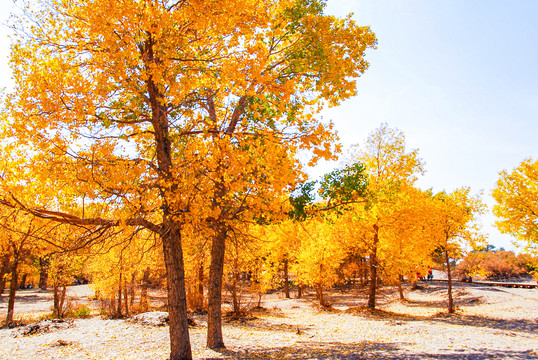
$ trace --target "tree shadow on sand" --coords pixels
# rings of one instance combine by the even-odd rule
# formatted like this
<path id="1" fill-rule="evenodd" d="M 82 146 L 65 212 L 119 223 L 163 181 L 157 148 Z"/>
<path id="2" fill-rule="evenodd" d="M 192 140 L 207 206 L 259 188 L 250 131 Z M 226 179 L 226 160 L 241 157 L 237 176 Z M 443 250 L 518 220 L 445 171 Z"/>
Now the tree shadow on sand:
<path id="1" fill-rule="evenodd" d="M 483 327 L 500 330 L 525 332 L 535 335 L 538 331 L 538 321 L 534 320 L 517 319 L 515 320 L 503 320 L 470 315 L 458 315 L 460 314 L 453 315 L 439 314 L 431 320 L 456 325 L 478 327 Z"/>
<path id="2" fill-rule="evenodd" d="M 451 349 L 443 350 L 443 354 L 434 354 L 421 352 L 410 353 L 407 349 L 401 348 L 405 343 L 394 343 L 363 342 L 356 344 L 330 343 L 299 343 L 292 347 L 278 347 L 263 349 L 247 350 L 247 349 L 236 351 L 220 349 L 220 353 L 227 358 L 243 360 L 252 359 L 312 359 L 322 360 L 337 359 L 348 360 L 371 359 L 387 359 L 391 360 L 400 359 L 418 360 L 419 359 L 443 359 L 450 360 L 463 359 L 470 360 L 503 358 L 516 359 L 538 359 L 537 354 L 531 351 L 492 350 L 483 348 L 477 349 Z M 208 360 L 215 360 L 218 358 L 209 358 Z"/>
<path id="3" fill-rule="evenodd" d="M 38 295 L 34 293 L 26 293 L 22 290 L 18 291 L 15 297 L 15 307 L 18 304 L 32 304 L 43 303 L 52 301 L 52 291 L 43 292 L 47 296 L 42 295 Z M 0 309 L 7 308 L 8 301 L 9 297 L 8 295 L 3 295 L 0 299 Z"/>

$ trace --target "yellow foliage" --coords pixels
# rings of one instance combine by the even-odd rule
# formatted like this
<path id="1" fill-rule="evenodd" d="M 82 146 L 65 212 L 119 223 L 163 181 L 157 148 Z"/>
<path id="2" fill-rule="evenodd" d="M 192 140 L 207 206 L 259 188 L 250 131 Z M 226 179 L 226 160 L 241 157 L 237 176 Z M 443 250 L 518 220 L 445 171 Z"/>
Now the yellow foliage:
<path id="1" fill-rule="evenodd" d="M 523 161 L 515 168 L 511 172 L 505 171 L 501 171 L 496 187 L 492 194 L 496 202 L 492 212 L 500 219 L 495 223 L 501 232 L 510 234 L 527 244 L 527 250 L 532 253 L 538 254 L 538 161 L 529 158 Z"/>

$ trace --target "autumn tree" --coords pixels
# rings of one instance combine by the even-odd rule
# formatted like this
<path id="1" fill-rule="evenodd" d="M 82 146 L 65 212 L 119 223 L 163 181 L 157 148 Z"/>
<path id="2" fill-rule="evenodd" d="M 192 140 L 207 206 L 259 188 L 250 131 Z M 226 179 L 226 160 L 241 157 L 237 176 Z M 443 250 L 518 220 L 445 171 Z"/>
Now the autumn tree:
<path id="1" fill-rule="evenodd" d="M 455 312 L 452 290 L 452 274 L 451 259 L 457 258 L 466 247 L 474 247 L 481 244 L 483 240 L 482 236 L 479 232 L 479 228 L 477 222 L 477 216 L 483 212 L 483 205 L 478 196 L 472 196 L 469 188 L 460 188 L 450 193 L 442 192 L 437 194 L 433 197 L 434 207 L 432 207 L 431 216 L 434 223 L 435 229 L 433 233 L 435 241 L 438 245 L 443 254 L 448 280 L 448 305 L 447 310 L 449 314 Z"/>
<path id="2" fill-rule="evenodd" d="M 297 271 L 299 284 L 315 287 L 320 306 L 327 306 L 324 292 L 338 281 L 338 269 L 345 258 L 347 254 L 347 250 L 338 239 L 338 230 L 330 218 L 313 218 L 301 224 L 301 244 L 299 248 L 296 267 L 301 270 Z"/>
<path id="3" fill-rule="evenodd" d="M 493 191 L 492 195 L 496 202 L 493 211 L 498 218 L 496 225 L 501 232 L 513 235 L 516 239 L 527 243 L 527 249 L 532 252 L 538 253 L 538 161 L 529 158 L 523 161 L 515 168 L 510 172 L 504 170 L 500 172 L 496 187 Z"/>
<path id="4" fill-rule="evenodd" d="M 535 267 L 538 262 L 538 257 L 533 257 L 528 254 L 516 254 L 512 251 L 498 250 L 494 251 L 482 249 L 468 253 L 457 266 L 457 273 L 464 276 L 469 276 L 491 280 L 507 279 L 521 276 L 534 274 Z"/>
<path id="5" fill-rule="evenodd" d="M 365 201 L 357 207 L 355 217 L 362 228 L 360 241 L 364 241 L 369 261 L 370 278 L 368 307 L 374 310 L 376 303 L 376 296 L 378 276 L 378 270 L 380 266 L 379 252 L 381 248 L 394 246 L 391 242 L 395 238 L 390 235 L 390 229 L 397 214 L 397 208 L 396 204 L 402 191 L 407 187 L 412 187 L 419 174 L 423 173 L 423 164 L 418 155 L 418 150 L 406 151 L 405 136 L 400 130 L 390 128 L 387 124 L 383 124 L 369 136 L 363 149 L 356 147 L 351 154 L 351 160 L 360 162 L 365 166 L 368 182 L 366 190 Z"/>
<path id="6" fill-rule="evenodd" d="M 20 284 L 20 272 L 21 268 L 35 250 L 37 246 L 38 239 L 45 237 L 50 233 L 51 229 L 47 222 L 15 209 L 0 208 L 0 242 L 5 253 L 1 253 L 7 261 L 7 267 L 10 273 L 10 285 L 7 312 L 5 323 L 6 327 L 13 322 L 14 310 L 15 296 Z"/>
<path id="7" fill-rule="evenodd" d="M 92 275 L 92 287 L 103 302 L 105 310 L 111 315 L 115 317 L 127 316 L 138 310 L 147 310 L 149 306 L 147 294 L 148 278 L 150 274 L 157 275 L 159 267 L 165 267 L 158 250 L 161 245 L 159 239 L 155 237 L 153 233 L 143 230 L 133 233 L 129 228 L 119 229 L 115 234 L 99 244 L 87 250 L 88 267 Z M 136 292 L 140 286 L 140 300 L 136 303 Z"/>
<path id="8" fill-rule="evenodd" d="M 423 191 L 413 186 L 402 186 L 393 204 L 394 210 L 391 222 L 386 228 L 386 236 L 389 241 L 383 242 L 383 246 L 380 250 L 381 264 L 385 279 L 398 284 L 400 299 L 404 299 L 402 280 L 406 277 L 414 284 L 416 280 L 416 273 L 424 273 L 432 263 L 431 255 L 437 245 L 432 239 L 432 233 L 435 229 L 431 226 L 430 201 L 431 195 L 429 191 Z"/>
<path id="9" fill-rule="evenodd" d="M 198 195 L 208 189 L 219 197 L 219 183 L 229 169 L 239 169 L 243 164 L 243 157 L 217 155 L 210 167 L 215 187 L 206 188 L 200 176 L 202 163 L 213 156 L 216 149 L 232 150 L 232 145 L 247 146 L 252 139 L 263 139 L 289 149 L 293 153 L 299 149 L 313 149 L 315 158 L 330 155 L 332 135 L 329 128 L 314 119 L 315 111 L 325 102 L 332 106 L 355 94 L 355 80 L 368 66 L 363 57 L 366 49 L 375 45 L 375 37 L 368 28 L 357 26 L 350 18 L 340 19 L 323 14 L 323 2 L 318 0 L 242 1 L 138 1 L 41 1 L 31 1 L 24 18 L 19 19 L 20 33 L 13 46 L 11 62 L 16 82 L 14 91 L 7 99 L 3 118 L 4 138 L 12 139 L 10 151 L 17 153 L 31 173 L 27 185 L 49 185 L 44 196 L 22 204 L 15 183 L 3 184 L 4 202 L 31 211 L 34 215 L 85 226 L 96 235 L 120 224 L 148 229 L 161 238 L 167 274 L 170 327 L 171 359 L 191 359 L 191 354 L 187 323 L 185 283 L 181 230 L 188 214 L 210 208 Z M 69 194 L 72 204 L 80 204 L 84 200 L 102 204 L 101 211 L 92 217 L 71 213 L 69 203 L 53 201 L 62 190 L 77 189 Z M 227 159 L 233 159 L 224 169 L 220 164 Z M 223 343 L 218 338 L 212 347 Z"/>

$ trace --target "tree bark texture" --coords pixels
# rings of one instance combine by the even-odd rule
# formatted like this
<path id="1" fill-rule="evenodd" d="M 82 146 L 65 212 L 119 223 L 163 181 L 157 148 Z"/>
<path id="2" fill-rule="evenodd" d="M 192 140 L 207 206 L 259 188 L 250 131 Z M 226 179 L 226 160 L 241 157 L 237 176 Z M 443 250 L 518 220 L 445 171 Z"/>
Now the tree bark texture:
<path id="1" fill-rule="evenodd" d="M 118 294 L 117 292 L 118 299 L 118 303 L 116 313 L 116 317 L 121 317 L 123 312 L 122 290 L 122 273 L 121 270 L 119 275 L 118 290 Z"/>
<path id="2" fill-rule="evenodd" d="M 284 289 L 285 297 L 289 299 L 290 298 L 289 283 L 289 275 L 288 264 L 288 260 L 286 257 L 283 262 L 284 264 Z"/>
<path id="3" fill-rule="evenodd" d="M 7 327 L 13 322 L 15 297 L 17 289 L 18 281 L 18 263 L 14 262 L 12 266 L 11 275 L 10 291 L 9 295 L 7 313 L 5 324 Z"/>
<path id="4" fill-rule="evenodd" d="M 452 281 L 451 270 L 448 251 L 448 246 L 446 246 L 445 249 L 445 256 L 446 268 L 448 280 L 448 313 L 451 314 L 455 312 L 452 291 Z M 447 242 L 448 244 L 448 240 L 447 238 Z"/>
<path id="5" fill-rule="evenodd" d="M 376 303 L 377 279 L 377 265 L 378 267 L 377 258 L 377 249 L 379 241 L 379 228 L 377 224 L 374 224 L 374 239 L 372 248 L 370 254 L 370 283 L 369 292 L 368 305 L 367 305 L 369 309 L 375 309 Z"/>
<path id="6" fill-rule="evenodd" d="M 208 320 L 207 347 L 212 349 L 225 348 L 222 333 L 222 312 L 221 308 L 222 298 L 222 282 L 227 231 L 226 225 L 219 225 L 212 240 L 210 269 L 208 287 Z"/>
<path id="7" fill-rule="evenodd" d="M 167 115 L 166 100 L 160 91 L 149 71 L 146 83 L 151 111 L 151 119 L 154 137 L 159 179 L 163 181 L 164 185 L 160 190 L 160 196 L 162 201 L 163 221 L 160 233 L 162 241 L 167 278 L 168 296 L 170 342 L 170 360 L 192 360 L 192 354 L 188 330 L 187 305 L 185 283 L 184 263 L 181 240 L 181 227 L 179 221 L 173 218 L 174 210 L 169 197 L 178 191 L 177 186 L 173 185 L 173 168 L 171 140 L 169 136 L 169 121 Z M 149 69 L 160 62 L 154 51 L 154 39 L 150 33 L 144 44 L 140 49 L 146 66 Z"/>
<path id="8" fill-rule="evenodd" d="M 198 274 L 197 294 L 196 296 L 197 300 L 196 309 L 198 311 L 203 311 L 204 307 L 204 264 L 203 260 L 201 260 L 199 265 Z"/>
<path id="9" fill-rule="evenodd" d="M 192 359 L 192 355 L 188 330 L 187 307 L 185 284 L 184 264 L 181 243 L 181 235 L 179 226 L 171 221 L 165 222 L 165 229 L 162 236 L 164 257 L 166 269 L 167 277 L 168 299 L 170 342 L 171 351 L 170 360 L 179 360 Z"/>

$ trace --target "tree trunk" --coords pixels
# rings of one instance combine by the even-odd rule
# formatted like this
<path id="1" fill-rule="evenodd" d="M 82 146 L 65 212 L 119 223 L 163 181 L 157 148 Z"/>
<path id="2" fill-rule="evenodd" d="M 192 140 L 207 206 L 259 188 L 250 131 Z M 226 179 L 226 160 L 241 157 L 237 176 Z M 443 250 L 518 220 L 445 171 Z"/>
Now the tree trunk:
<path id="1" fill-rule="evenodd" d="M 136 295 L 135 282 L 136 276 L 138 271 L 135 270 L 132 274 L 131 276 L 131 280 L 129 284 L 129 307 L 133 308 Z"/>
<path id="2" fill-rule="evenodd" d="M 320 282 L 318 284 L 318 294 L 320 306 L 325 306 L 324 296 L 323 291 L 323 283 L 321 279 Z M 320 269 L 320 278 L 323 279 L 323 265 L 321 262 L 320 266 L 319 271 Z"/>
<path id="3" fill-rule="evenodd" d="M 284 260 L 284 289 L 285 297 L 289 299 L 290 298 L 289 283 L 288 263 L 288 259 L 286 257 Z"/>
<path id="4" fill-rule="evenodd" d="M 3 293 L 5 289 L 6 277 L 7 272 L 8 274 L 9 268 L 9 261 L 7 257 L 3 257 L 4 262 L 3 263 L 1 268 L 0 269 L 0 299 L 3 295 Z"/>
<path id="5" fill-rule="evenodd" d="M 180 229 L 178 225 L 166 217 L 162 236 L 164 257 L 167 277 L 168 302 L 169 318 L 170 346 L 171 349 L 170 360 L 188 360 L 192 359 L 192 355 L 188 330 L 187 306 L 185 284 L 185 278 Z"/>
<path id="6" fill-rule="evenodd" d="M 129 298 L 128 289 L 127 280 L 125 280 L 123 286 L 124 305 L 125 311 L 125 316 L 129 316 Z"/>
<path id="7" fill-rule="evenodd" d="M 149 267 L 147 267 L 144 272 L 143 274 L 141 290 L 140 299 L 140 306 L 143 311 L 147 311 L 149 308 L 148 288 L 149 286 L 149 277 L 150 271 Z"/>
<path id="8" fill-rule="evenodd" d="M 122 315 L 123 310 L 122 307 L 123 304 L 122 299 L 122 273 L 121 270 L 119 275 L 118 292 L 118 303 L 116 313 L 116 317 L 121 317 Z"/>
<path id="9" fill-rule="evenodd" d="M 39 284 L 39 288 L 44 291 L 47 290 L 48 275 L 50 260 L 49 258 L 41 257 L 39 259 L 40 271 Z"/>
<path id="10" fill-rule="evenodd" d="M 66 284 L 62 285 L 62 289 L 60 292 L 60 287 L 61 286 L 56 283 L 54 283 L 53 290 L 53 308 L 54 316 L 57 318 L 64 318 L 65 302 L 67 285 Z"/>
<path id="11" fill-rule="evenodd" d="M 298 285 L 298 290 L 297 297 L 298 299 L 302 298 L 303 294 L 303 285 L 301 284 Z"/>
<path id="12" fill-rule="evenodd" d="M 379 228 L 377 224 L 374 224 L 374 241 L 372 249 L 370 253 L 370 282 L 368 304 L 368 308 L 374 310 L 376 305 L 377 276 L 377 248 L 379 240 L 378 236 L 379 232 Z"/>
<path id="13" fill-rule="evenodd" d="M 323 291 L 323 286 L 321 282 L 318 285 L 318 291 L 319 303 L 321 307 L 325 306 L 324 296 Z"/>
<path id="14" fill-rule="evenodd" d="M 238 293 L 238 276 L 236 268 L 233 271 L 232 283 L 231 288 L 233 311 L 236 315 L 240 313 L 240 303 Z M 237 260 L 233 262 L 237 263 Z"/>
<path id="15" fill-rule="evenodd" d="M 368 275 L 368 265 L 366 261 L 366 258 L 362 257 L 360 259 L 360 270 L 361 284 L 360 284 L 363 288 L 367 285 L 369 276 Z"/>
<path id="16" fill-rule="evenodd" d="M 58 317 L 63 317 L 65 314 L 65 306 L 66 294 L 67 286 L 68 285 L 64 284 L 62 285 L 62 289 L 59 306 L 60 312 L 60 316 Z"/>
<path id="17" fill-rule="evenodd" d="M 22 289 L 26 289 L 26 281 L 28 274 L 23 274 L 23 276 L 20 282 L 20 284 L 19 288 Z"/>
<path id="18" fill-rule="evenodd" d="M 225 247 L 227 233 L 227 229 L 223 224 L 216 228 L 216 232 L 212 239 L 211 258 L 209 278 L 208 289 L 208 319 L 207 342 L 207 347 L 212 349 L 225 348 L 222 333 L 222 312 L 221 308 L 222 296 L 222 282 L 224 261 Z"/>
<path id="19" fill-rule="evenodd" d="M 10 290 L 8 302 L 7 316 L 6 317 L 5 325 L 8 326 L 13 322 L 15 297 L 17 289 L 18 281 L 18 263 L 14 262 L 12 266 L 11 277 Z"/>
<path id="20" fill-rule="evenodd" d="M 448 281 L 448 313 L 450 314 L 454 313 L 455 309 L 454 310 L 454 305 L 452 293 L 452 282 L 451 269 L 449 259 L 448 250 L 448 246 L 446 246 L 445 249 L 445 258 L 446 266 Z M 448 240 L 447 238 L 447 242 L 448 244 Z"/>
<path id="21" fill-rule="evenodd" d="M 197 296 L 196 294 L 197 300 L 197 310 L 199 311 L 203 311 L 204 307 L 204 264 L 203 260 L 201 260 L 199 266 L 198 273 L 198 277 Z"/>
<path id="22" fill-rule="evenodd" d="M 53 311 L 54 315 L 56 318 L 60 318 L 61 317 L 60 314 L 59 293 L 59 289 L 57 283 L 55 282 L 53 286 Z"/>
<path id="23" fill-rule="evenodd" d="M 403 276 L 401 275 L 400 274 L 398 284 L 398 288 L 400 299 L 401 300 L 405 300 L 402 284 L 403 280 Z"/>
<path id="24" fill-rule="evenodd" d="M 163 222 L 159 233 L 162 240 L 167 279 L 169 318 L 170 348 L 170 360 L 192 360 L 192 354 L 188 330 L 187 305 L 186 297 L 184 263 L 181 240 L 181 227 L 179 221 L 172 218 L 178 209 L 173 209 L 169 199 L 177 194 L 177 187 L 174 183 L 171 140 L 169 134 L 169 121 L 167 115 L 167 101 L 153 78 L 152 74 L 148 70 L 146 83 L 151 111 L 151 122 L 153 126 L 153 131 L 158 169 L 158 176 L 164 185 L 160 189 L 161 207 L 163 215 Z M 151 68 L 161 61 L 154 52 L 154 40 L 150 35 L 140 49 L 147 70 Z"/>

